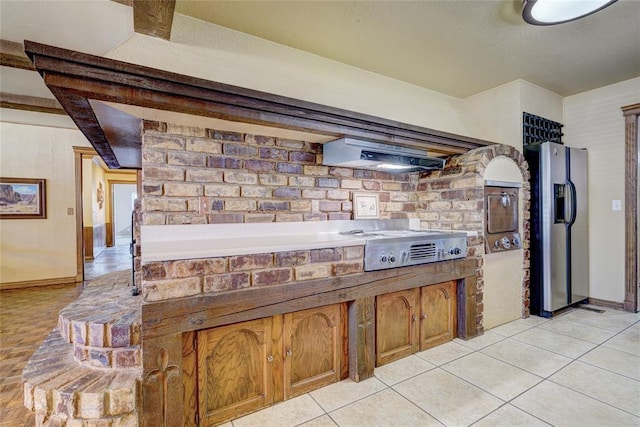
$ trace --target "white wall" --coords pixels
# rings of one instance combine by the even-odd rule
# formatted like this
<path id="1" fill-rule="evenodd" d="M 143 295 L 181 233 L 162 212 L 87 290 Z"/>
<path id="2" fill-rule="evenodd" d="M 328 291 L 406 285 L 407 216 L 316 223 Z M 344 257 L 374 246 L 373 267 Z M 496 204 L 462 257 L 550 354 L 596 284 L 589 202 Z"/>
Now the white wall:
<path id="1" fill-rule="evenodd" d="M 566 145 L 581 148 L 587 148 L 588 152 L 589 207 L 590 297 L 620 303 L 624 301 L 624 247 L 625 229 L 624 206 L 625 158 L 624 154 L 625 140 L 625 124 L 620 107 L 640 102 L 640 77 L 564 98 L 564 140 Z M 623 204 L 622 211 L 612 211 L 611 204 L 612 200 L 621 200 Z"/>
<path id="2" fill-rule="evenodd" d="M 56 278 L 76 277 L 75 186 L 74 155 L 72 146 L 90 146 L 79 130 L 62 129 L 1 122 L 0 127 L 0 169 L 3 177 L 46 178 L 47 219 L 0 220 L 0 283 L 22 282 Z M 67 211 L 70 207 L 75 212 L 69 216 Z"/>
<path id="3" fill-rule="evenodd" d="M 563 98 L 559 95 L 523 80 L 517 80 L 469 97 L 464 99 L 465 118 L 470 121 L 474 121 L 474 126 L 479 128 L 486 139 L 515 147 L 522 152 L 522 113 L 526 112 L 559 122 L 563 122 Z"/>
<path id="4" fill-rule="evenodd" d="M 484 137 L 462 110 L 462 100 L 281 45 L 236 31 L 176 14 L 173 22 L 171 42 L 136 34 L 107 54 L 107 57 L 219 82 L 318 103 L 431 128 L 480 138 Z"/>
<path id="5" fill-rule="evenodd" d="M 514 147 L 522 151 L 522 114 L 520 108 L 520 81 L 514 81 L 464 99 L 467 120 L 474 121 L 474 125 L 481 129 L 481 133 L 489 140 Z"/>

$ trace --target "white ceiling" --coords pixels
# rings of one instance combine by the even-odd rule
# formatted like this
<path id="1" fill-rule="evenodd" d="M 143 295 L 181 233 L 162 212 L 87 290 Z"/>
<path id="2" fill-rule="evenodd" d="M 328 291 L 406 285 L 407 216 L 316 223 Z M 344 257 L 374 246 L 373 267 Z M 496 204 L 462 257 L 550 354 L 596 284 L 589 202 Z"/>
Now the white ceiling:
<path id="1" fill-rule="evenodd" d="M 517 79 L 523 79 L 564 96 L 570 95 L 635 77 L 640 75 L 640 0 L 621 0 L 602 11 L 578 21 L 555 26 L 540 27 L 528 25 L 521 19 L 521 0 L 499 1 L 480 0 L 366 1 L 196 1 L 177 0 L 176 12 L 230 28 L 456 97 L 466 97 Z"/>
<path id="2" fill-rule="evenodd" d="M 565 96 L 640 76 L 640 0 L 620 0 L 605 10 L 579 21 L 551 27 L 536 27 L 525 24 L 520 17 L 521 1 L 456 0 L 390 1 L 193 1 L 177 0 L 176 12 L 243 32 L 456 97 L 466 97 L 517 79 L 525 80 Z M 0 39 L 21 42 L 26 39 L 103 56 L 133 35 L 133 8 L 108 0 L 50 0 L 44 1 L 0 0 Z M 36 74 L 29 71 L 0 67 L 0 91 L 30 96 L 53 97 Z M 8 117 L 6 109 L 1 110 L 4 119 Z M 60 126 L 72 126 L 68 120 Z"/>

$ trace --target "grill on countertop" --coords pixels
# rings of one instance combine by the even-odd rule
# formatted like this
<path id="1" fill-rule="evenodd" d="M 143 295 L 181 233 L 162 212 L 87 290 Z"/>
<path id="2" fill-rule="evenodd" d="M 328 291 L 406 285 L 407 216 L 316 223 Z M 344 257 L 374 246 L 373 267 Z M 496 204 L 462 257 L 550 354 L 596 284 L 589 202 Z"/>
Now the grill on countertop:
<path id="1" fill-rule="evenodd" d="M 462 258 L 466 257 L 467 251 L 467 234 L 463 232 L 433 231 L 423 230 L 377 230 L 373 231 L 354 230 L 340 233 L 366 238 L 364 249 L 364 271 L 372 271 Z"/>

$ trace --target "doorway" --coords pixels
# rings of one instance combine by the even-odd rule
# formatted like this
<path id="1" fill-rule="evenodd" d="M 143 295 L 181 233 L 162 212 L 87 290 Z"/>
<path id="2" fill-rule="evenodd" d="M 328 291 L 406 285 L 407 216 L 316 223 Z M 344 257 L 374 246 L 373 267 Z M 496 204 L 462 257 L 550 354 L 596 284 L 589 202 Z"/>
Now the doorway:
<path id="1" fill-rule="evenodd" d="M 137 196 L 137 185 L 134 183 L 114 183 L 111 185 L 112 199 L 112 208 L 111 221 L 113 224 L 113 240 L 114 246 L 129 245 L 132 240 L 132 215 L 134 207 L 134 203 Z"/>
<path id="2" fill-rule="evenodd" d="M 112 170 L 107 168 L 93 149 L 82 147 L 74 147 L 76 181 L 76 216 L 77 270 L 76 281 L 90 280 L 104 274 L 132 268 L 132 264 L 129 244 L 131 241 L 131 219 L 133 208 L 133 202 L 137 196 L 138 173 L 133 170 Z"/>

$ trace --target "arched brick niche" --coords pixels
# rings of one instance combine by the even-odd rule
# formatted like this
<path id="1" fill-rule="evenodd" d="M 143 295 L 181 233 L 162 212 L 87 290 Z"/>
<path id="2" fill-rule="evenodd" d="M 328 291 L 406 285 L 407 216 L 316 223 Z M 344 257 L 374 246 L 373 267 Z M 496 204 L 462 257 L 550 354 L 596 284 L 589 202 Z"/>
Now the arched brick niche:
<path id="1" fill-rule="evenodd" d="M 445 169 L 422 174 L 417 186 L 419 203 L 418 210 L 422 228 L 435 229 L 470 230 L 478 232 L 478 236 L 468 239 L 468 256 L 475 258 L 477 277 L 477 290 L 476 294 L 477 310 L 477 329 L 481 334 L 484 330 L 483 314 L 484 310 L 483 296 L 484 292 L 484 257 L 485 253 L 484 236 L 485 209 L 484 202 L 484 174 L 488 164 L 497 156 L 504 156 L 513 160 L 522 173 L 523 185 L 521 191 L 523 202 L 523 209 L 521 216 L 523 234 L 522 317 L 529 317 L 529 248 L 530 190 L 528 166 L 521 152 L 510 146 L 497 144 L 491 146 L 478 148 L 448 160 Z"/>

